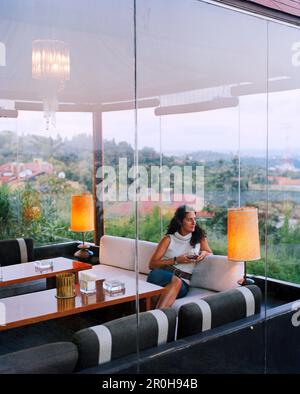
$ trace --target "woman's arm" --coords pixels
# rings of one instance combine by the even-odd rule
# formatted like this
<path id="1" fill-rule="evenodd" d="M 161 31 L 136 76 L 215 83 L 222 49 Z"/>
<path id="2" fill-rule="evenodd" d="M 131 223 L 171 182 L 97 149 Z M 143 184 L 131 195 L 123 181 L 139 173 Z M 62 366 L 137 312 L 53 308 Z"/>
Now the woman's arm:
<path id="1" fill-rule="evenodd" d="M 199 255 L 196 260 L 197 262 L 202 260 L 207 256 L 213 253 L 211 249 L 208 244 L 208 242 L 206 238 L 202 238 L 200 242 L 200 249 L 201 251 Z"/>
<path id="2" fill-rule="evenodd" d="M 155 251 L 150 260 L 149 264 L 149 268 L 151 269 L 162 268 L 167 265 L 171 265 L 174 264 L 174 259 L 172 258 L 164 260 L 162 259 L 166 252 L 169 246 L 171 241 L 169 236 L 166 236 L 162 238 L 162 239 L 159 243 Z M 181 256 L 176 256 L 176 261 L 179 263 L 190 263 L 190 259 L 185 255 L 179 255 Z"/>
<path id="3" fill-rule="evenodd" d="M 200 242 L 200 250 L 202 251 L 206 251 L 210 253 L 213 253 L 211 249 L 208 244 L 207 238 L 202 238 L 202 240 Z"/>

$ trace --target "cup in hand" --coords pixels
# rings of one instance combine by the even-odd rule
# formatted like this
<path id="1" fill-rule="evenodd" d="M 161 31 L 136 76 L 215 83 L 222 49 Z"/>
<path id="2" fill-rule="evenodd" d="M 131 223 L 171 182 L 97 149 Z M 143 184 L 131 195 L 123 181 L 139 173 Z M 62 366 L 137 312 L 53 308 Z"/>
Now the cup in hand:
<path id="1" fill-rule="evenodd" d="M 196 258 L 199 256 L 195 249 L 192 250 L 192 251 L 188 253 L 187 257 L 192 260 L 198 259 Z"/>

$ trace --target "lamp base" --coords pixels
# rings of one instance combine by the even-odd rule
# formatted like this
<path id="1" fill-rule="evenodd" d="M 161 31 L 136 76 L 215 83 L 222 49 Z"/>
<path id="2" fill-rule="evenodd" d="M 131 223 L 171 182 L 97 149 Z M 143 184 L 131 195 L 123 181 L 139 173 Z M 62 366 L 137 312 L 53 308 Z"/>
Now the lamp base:
<path id="1" fill-rule="evenodd" d="M 243 277 L 245 278 L 240 279 L 238 282 L 239 285 L 242 286 L 251 285 L 255 283 L 254 280 L 253 280 L 249 278 Z"/>
<path id="2" fill-rule="evenodd" d="M 93 257 L 93 253 L 90 249 L 89 251 L 89 245 L 85 244 L 81 244 L 77 247 L 80 249 L 73 255 L 79 259 L 89 259 L 92 255 Z"/>

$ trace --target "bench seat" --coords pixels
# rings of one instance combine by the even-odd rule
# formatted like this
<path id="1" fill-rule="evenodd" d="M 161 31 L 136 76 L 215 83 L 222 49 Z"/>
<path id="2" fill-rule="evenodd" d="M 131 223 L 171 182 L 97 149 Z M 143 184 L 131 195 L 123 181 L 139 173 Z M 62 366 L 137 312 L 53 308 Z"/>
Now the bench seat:
<path id="1" fill-rule="evenodd" d="M 243 262 L 233 262 L 228 260 L 227 256 L 212 255 L 207 257 L 198 265 L 193 274 L 190 288 L 188 294 L 184 297 L 175 301 L 172 307 L 177 313 L 182 305 L 218 292 L 229 290 L 238 287 L 238 279 L 242 278 L 244 266 Z M 100 251 L 99 255 L 100 265 L 94 266 L 92 271 L 107 279 L 117 279 L 121 280 L 126 277 L 135 278 L 135 256 L 136 240 L 114 236 L 104 235 L 100 241 Z M 157 246 L 157 243 L 139 240 L 137 243 L 138 247 L 138 267 L 140 280 L 147 280 L 147 276 L 150 271 L 149 266 L 149 262 Z"/>

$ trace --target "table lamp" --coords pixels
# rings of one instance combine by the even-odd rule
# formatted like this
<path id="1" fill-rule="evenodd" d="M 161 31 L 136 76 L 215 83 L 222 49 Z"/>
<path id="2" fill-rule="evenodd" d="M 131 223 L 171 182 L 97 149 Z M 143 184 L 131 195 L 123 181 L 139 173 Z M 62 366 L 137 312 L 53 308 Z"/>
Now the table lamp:
<path id="1" fill-rule="evenodd" d="M 78 245 L 79 250 L 73 255 L 80 259 L 87 259 L 94 254 L 88 249 L 89 245 L 85 244 L 85 240 L 84 238 L 85 232 L 94 230 L 94 205 L 93 196 L 90 194 L 84 194 L 80 195 L 73 195 L 71 202 L 71 221 L 70 230 L 74 232 L 82 232 L 82 244 Z"/>
<path id="2" fill-rule="evenodd" d="M 232 208 L 228 209 L 228 220 L 227 224 L 228 244 L 228 259 L 235 261 L 244 261 L 244 277 L 237 282 L 242 286 L 252 284 L 255 282 L 251 279 L 247 278 L 246 267 L 246 262 L 249 261 L 259 260 L 261 258 L 260 253 L 260 247 L 258 223 L 258 213 L 257 208 L 251 207 L 241 207 L 239 208 Z"/>

